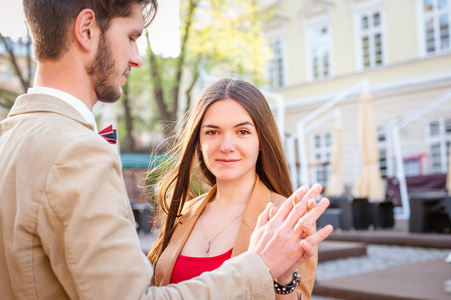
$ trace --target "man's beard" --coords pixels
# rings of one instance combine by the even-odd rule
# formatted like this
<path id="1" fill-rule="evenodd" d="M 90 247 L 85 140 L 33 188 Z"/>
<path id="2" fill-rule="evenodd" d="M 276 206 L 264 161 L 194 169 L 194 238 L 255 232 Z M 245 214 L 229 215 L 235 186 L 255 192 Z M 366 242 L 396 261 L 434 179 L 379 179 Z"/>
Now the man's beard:
<path id="1" fill-rule="evenodd" d="M 103 33 L 99 42 L 99 46 L 93 63 L 88 67 L 87 72 L 91 77 L 91 82 L 93 85 L 97 96 L 97 100 L 102 102 L 109 103 L 113 103 L 120 99 L 122 92 L 120 88 L 118 89 L 114 83 L 115 69 L 116 63 L 112 56 L 110 44 L 106 43 Z"/>

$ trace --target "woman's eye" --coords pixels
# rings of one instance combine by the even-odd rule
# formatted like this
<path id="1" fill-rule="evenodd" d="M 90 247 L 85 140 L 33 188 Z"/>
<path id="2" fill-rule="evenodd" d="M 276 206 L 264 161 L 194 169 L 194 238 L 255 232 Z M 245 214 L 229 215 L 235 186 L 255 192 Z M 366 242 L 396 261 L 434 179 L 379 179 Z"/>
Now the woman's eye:
<path id="1" fill-rule="evenodd" d="M 206 131 L 205 134 L 210 135 L 215 135 L 217 132 L 213 130 L 208 130 L 210 131 Z"/>
<path id="2" fill-rule="evenodd" d="M 246 135 L 251 133 L 247 130 L 243 129 L 238 132 L 240 135 Z"/>

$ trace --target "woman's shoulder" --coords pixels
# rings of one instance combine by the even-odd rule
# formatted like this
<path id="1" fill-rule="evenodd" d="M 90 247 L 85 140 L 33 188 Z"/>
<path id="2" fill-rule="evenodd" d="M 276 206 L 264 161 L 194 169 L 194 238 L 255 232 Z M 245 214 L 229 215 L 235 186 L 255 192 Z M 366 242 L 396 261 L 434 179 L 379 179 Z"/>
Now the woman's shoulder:
<path id="1" fill-rule="evenodd" d="M 277 207 L 279 207 L 286 199 L 287 198 L 283 196 L 272 191 L 270 193 L 270 202 L 271 202 Z"/>
<path id="2" fill-rule="evenodd" d="M 185 213 L 190 210 L 196 207 L 202 203 L 205 198 L 208 194 L 209 193 L 205 193 L 190 200 L 185 203 L 182 214 Z"/>

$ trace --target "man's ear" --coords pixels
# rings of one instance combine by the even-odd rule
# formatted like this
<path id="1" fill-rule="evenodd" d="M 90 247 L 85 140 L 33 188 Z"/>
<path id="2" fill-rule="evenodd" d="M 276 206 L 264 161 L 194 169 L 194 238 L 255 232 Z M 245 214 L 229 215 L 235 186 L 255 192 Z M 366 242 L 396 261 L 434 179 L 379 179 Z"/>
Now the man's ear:
<path id="1" fill-rule="evenodd" d="M 95 13 L 90 9 L 83 9 L 78 15 L 75 21 L 74 31 L 75 39 L 83 49 L 90 52 L 93 48 L 97 47 L 97 42 L 96 44 L 97 39 L 96 35 L 100 33 L 100 29 L 96 21 Z"/>

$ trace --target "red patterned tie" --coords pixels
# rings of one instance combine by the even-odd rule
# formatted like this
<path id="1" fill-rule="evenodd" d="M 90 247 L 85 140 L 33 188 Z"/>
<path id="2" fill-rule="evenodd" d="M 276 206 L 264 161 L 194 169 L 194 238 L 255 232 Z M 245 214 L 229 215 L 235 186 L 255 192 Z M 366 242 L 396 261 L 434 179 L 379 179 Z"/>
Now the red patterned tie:
<path id="1" fill-rule="evenodd" d="M 113 129 L 113 127 L 114 126 L 110 125 L 108 126 L 100 131 L 99 130 L 99 135 L 101 135 L 107 141 L 111 144 L 116 144 L 117 142 L 117 129 Z"/>

